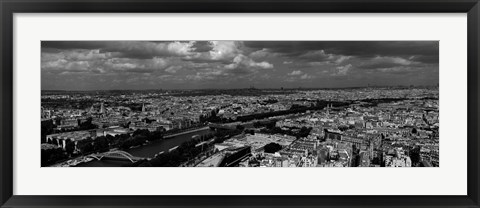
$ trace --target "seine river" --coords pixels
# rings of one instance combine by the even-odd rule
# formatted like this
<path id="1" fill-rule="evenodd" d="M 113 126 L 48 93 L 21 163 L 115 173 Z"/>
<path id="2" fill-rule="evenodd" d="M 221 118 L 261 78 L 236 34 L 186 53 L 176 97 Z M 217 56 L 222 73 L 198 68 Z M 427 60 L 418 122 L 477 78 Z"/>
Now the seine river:
<path id="1" fill-rule="evenodd" d="M 163 151 L 168 153 L 168 150 L 177 146 L 181 144 L 186 141 L 191 140 L 193 135 L 203 135 L 213 133 L 213 131 L 209 129 L 203 129 L 198 131 L 177 135 L 173 137 L 167 139 L 155 141 L 149 143 L 143 146 L 131 149 L 127 151 L 131 154 L 138 157 L 143 157 L 154 158 L 155 154 L 159 153 Z M 128 161 L 106 160 L 95 160 L 90 162 L 80 164 L 75 167 L 120 167 L 131 163 Z"/>

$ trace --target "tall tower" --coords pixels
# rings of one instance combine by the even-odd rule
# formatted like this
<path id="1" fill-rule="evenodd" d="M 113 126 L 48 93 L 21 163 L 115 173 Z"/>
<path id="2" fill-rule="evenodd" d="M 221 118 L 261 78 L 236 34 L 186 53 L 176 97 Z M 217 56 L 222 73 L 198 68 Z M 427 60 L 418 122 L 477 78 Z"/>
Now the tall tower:
<path id="1" fill-rule="evenodd" d="M 102 101 L 101 106 L 100 113 L 105 113 L 105 109 L 104 104 Z"/>
<path id="2" fill-rule="evenodd" d="M 143 102 L 142 107 L 142 112 L 145 112 L 145 106 Z"/>

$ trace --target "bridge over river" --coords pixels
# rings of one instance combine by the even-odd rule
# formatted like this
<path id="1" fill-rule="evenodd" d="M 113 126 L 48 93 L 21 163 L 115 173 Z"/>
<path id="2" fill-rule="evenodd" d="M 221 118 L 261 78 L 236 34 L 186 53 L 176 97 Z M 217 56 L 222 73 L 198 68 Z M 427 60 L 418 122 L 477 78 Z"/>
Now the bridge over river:
<path id="1" fill-rule="evenodd" d="M 153 158 L 157 155 L 163 152 L 167 152 L 176 147 L 182 144 L 183 142 L 191 140 L 196 135 L 202 136 L 203 135 L 214 133 L 209 127 L 198 129 L 194 129 L 187 131 L 169 135 L 166 139 L 160 140 L 152 141 L 145 145 L 140 146 L 136 148 L 132 148 L 128 150 L 119 152 L 121 150 L 116 150 L 117 152 L 119 154 L 111 154 L 107 157 L 100 155 L 96 155 L 96 158 L 92 156 L 91 158 L 95 158 L 92 161 L 76 165 L 76 167 L 119 167 L 131 165 L 132 161 L 137 161 L 142 159 Z M 118 159 L 111 159 L 116 158 Z"/>
<path id="2" fill-rule="evenodd" d="M 139 161 L 139 160 L 148 159 L 146 158 L 134 156 L 127 152 L 119 150 L 114 150 L 112 151 L 106 152 L 88 155 L 87 157 L 90 157 L 99 160 L 105 159 L 122 160 L 127 160 L 133 163 Z"/>

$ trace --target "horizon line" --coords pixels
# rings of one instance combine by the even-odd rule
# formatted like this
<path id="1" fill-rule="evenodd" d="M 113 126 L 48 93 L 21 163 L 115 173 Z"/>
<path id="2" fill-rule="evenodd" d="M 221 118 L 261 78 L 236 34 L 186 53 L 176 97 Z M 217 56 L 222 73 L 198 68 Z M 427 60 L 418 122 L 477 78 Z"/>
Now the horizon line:
<path id="1" fill-rule="evenodd" d="M 157 89 L 105 89 L 75 90 L 71 90 L 65 89 L 67 90 L 57 89 L 49 89 L 47 90 L 41 89 L 41 91 L 159 91 L 157 90 L 168 91 L 170 90 L 175 91 L 186 90 L 190 91 L 195 90 L 245 90 L 249 89 L 264 90 L 270 90 L 274 89 L 279 90 L 296 90 L 303 89 L 301 90 L 316 89 L 340 89 L 363 88 L 407 88 L 414 87 L 412 88 L 435 87 L 440 87 L 437 85 L 393 85 L 389 86 L 365 86 L 343 87 L 292 87 L 286 88 L 282 87 L 268 88 L 246 87 L 242 88 L 192 88 L 180 89 L 176 88 L 172 89 L 165 89 L 161 88 Z"/>

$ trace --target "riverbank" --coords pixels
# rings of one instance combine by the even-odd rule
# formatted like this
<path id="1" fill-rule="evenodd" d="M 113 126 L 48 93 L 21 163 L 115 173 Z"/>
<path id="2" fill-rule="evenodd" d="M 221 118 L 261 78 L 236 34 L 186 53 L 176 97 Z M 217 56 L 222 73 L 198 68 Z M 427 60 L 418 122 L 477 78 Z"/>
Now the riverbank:
<path id="1" fill-rule="evenodd" d="M 197 132 L 204 130 L 208 130 L 209 129 L 208 125 L 207 127 L 203 127 L 198 129 L 194 129 L 186 131 L 173 134 L 165 136 L 164 136 L 162 140 L 167 139 L 172 139 L 170 138 L 175 137 L 183 135 L 192 133 Z M 151 144 L 152 142 L 156 142 L 155 140 L 153 141 L 148 141 L 145 143 L 144 144 L 131 147 L 126 151 L 128 152 L 130 150 L 142 147 L 142 146 L 146 146 Z"/>
<path id="2" fill-rule="evenodd" d="M 170 149 L 177 147 L 183 143 L 192 139 L 193 136 L 197 135 L 201 136 L 213 133 L 213 131 L 208 127 L 203 127 L 198 129 L 195 129 L 170 135 L 171 136 L 160 140 L 151 141 L 135 148 L 131 148 L 125 151 L 129 153 L 134 156 L 146 158 L 152 158 L 156 155 L 170 151 Z M 94 160 L 89 162 L 80 164 L 74 167 L 121 167 L 131 163 L 128 161 L 121 161 L 99 160 Z"/>
<path id="3" fill-rule="evenodd" d="M 87 163 L 92 161 L 95 159 L 89 156 L 91 155 L 86 155 L 88 156 L 81 156 L 64 161 L 47 167 L 72 167 L 77 166 L 83 163 Z"/>
<path id="4" fill-rule="evenodd" d="M 194 129 L 178 133 L 176 133 L 169 135 L 164 136 L 164 138 L 169 138 L 181 135 L 190 133 L 195 132 L 196 132 L 209 129 L 209 127 L 207 126 L 205 127 L 203 127 L 198 129 Z"/>

